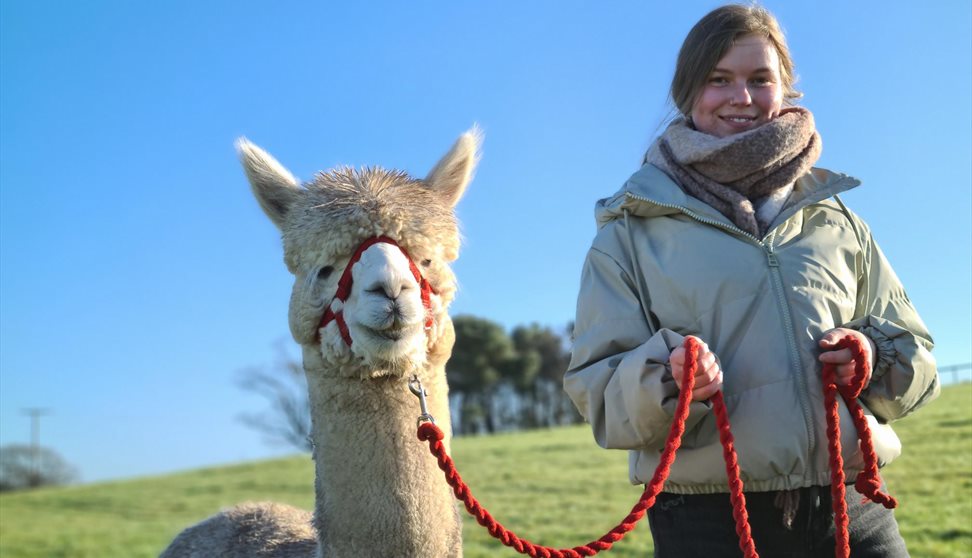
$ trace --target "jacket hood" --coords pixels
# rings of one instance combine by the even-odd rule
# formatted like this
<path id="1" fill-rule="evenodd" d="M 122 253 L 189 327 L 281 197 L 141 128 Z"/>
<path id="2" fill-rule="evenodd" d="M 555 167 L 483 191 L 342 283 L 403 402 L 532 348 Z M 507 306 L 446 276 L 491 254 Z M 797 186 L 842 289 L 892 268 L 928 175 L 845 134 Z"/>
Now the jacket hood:
<path id="1" fill-rule="evenodd" d="M 651 164 L 646 164 L 635 172 L 614 196 L 599 200 L 595 207 L 595 216 L 598 228 L 615 219 L 622 217 L 625 211 L 636 217 L 653 217 L 678 213 L 690 213 L 708 220 L 717 221 L 731 228 L 736 228 L 727 217 L 706 203 L 685 193 L 679 185 L 662 170 Z M 782 222 L 807 205 L 818 202 L 860 185 L 860 181 L 854 177 L 820 168 L 814 168 L 795 182 L 793 192 L 780 214 L 774 221 L 773 225 Z"/>

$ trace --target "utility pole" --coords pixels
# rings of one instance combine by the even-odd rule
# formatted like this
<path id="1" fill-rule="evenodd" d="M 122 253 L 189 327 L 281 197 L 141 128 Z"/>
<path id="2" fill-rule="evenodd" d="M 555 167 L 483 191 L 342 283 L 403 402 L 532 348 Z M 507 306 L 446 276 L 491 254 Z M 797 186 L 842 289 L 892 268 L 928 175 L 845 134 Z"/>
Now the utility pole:
<path id="1" fill-rule="evenodd" d="M 940 374 L 946 372 L 952 372 L 953 376 L 953 383 L 959 383 L 959 371 L 965 370 L 972 369 L 972 363 L 965 363 L 961 364 L 946 366 L 942 366 L 938 367 L 938 371 Z"/>
<path id="2" fill-rule="evenodd" d="M 40 446 L 40 416 L 51 414 L 48 409 L 40 408 L 27 408 L 22 410 L 23 413 L 31 417 L 31 444 L 30 487 L 37 487 L 40 483 L 40 466 L 39 462 Z"/>

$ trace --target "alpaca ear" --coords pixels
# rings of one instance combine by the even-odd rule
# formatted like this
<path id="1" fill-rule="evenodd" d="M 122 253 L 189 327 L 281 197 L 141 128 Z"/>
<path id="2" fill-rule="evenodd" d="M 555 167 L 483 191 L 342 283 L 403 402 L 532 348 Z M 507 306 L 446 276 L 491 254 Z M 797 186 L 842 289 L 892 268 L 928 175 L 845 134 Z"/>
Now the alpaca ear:
<path id="1" fill-rule="evenodd" d="M 483 134 L 477 125 L 461 135 L 446 155 L 444 155 L 429 173 L 425 180 L 429 187 L 438 192 L 449 207 L 454 207 L 461 197 L 471 179 L 479 158 L 479 150 L 482 142 Z"/>
<path id="2" fill-rule="evenodd" d="M 278 228 L 281 228 L 290 209 L 299 196 L 301 191 L 299 184 L 292 174 L 270 155 L 246 139 L 241 137 L 236 141 L 236 148 L 253 192 L 264 212 Z"/>

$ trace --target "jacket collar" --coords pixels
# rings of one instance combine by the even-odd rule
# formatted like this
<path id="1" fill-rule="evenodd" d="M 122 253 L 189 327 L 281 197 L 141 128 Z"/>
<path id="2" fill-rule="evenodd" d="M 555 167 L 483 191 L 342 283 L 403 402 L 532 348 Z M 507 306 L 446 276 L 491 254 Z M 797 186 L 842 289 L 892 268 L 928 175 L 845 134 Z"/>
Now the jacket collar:
<path id="1" fill-rule="evenodd" d="M 729 219 L 707 204 L 687 194 L 662 170 L 651 164 L 646 164 L 629 179 L 615 195 L 598 201 L 595 208 L 595 217 L 599 228 L 612 220 L 623 216 L 625 211 L 636 217 L 654 217 L 676 213 L 686 213 L 698 218 L 723 224 L 730 228 L 736 228 Z M 771 227 L 784 221 L 804 207 L 813 204 L 860 185 L 860 181 L 847 175 L 819 168 L 814 168 L 795 182 L 793 193 Z"/>

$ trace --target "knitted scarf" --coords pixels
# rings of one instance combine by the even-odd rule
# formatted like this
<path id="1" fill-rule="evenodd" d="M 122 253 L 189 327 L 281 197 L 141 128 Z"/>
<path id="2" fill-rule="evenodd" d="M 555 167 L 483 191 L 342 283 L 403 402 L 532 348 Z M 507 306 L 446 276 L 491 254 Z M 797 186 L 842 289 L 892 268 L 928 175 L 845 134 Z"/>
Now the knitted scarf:
<path id="1" fill-rule="evenodd" d="M 819 157 L 821 150 L 820 135 L 816 132 L 812 113 L 798 106 L 785 109 L 773 120 L 754 129 L 721 138 L 697 131 L 682 118 L 673 122 L 646 153 L 646 160 L 665 171 L 690 195 L 714 207 L 741 229 L 761 238 L 788 198 L 794 181 L 807 172 Z M 765 204 L 770 211 L 758 211 Z"/>

